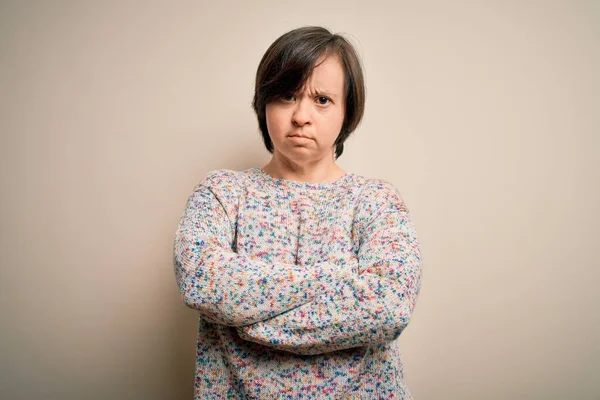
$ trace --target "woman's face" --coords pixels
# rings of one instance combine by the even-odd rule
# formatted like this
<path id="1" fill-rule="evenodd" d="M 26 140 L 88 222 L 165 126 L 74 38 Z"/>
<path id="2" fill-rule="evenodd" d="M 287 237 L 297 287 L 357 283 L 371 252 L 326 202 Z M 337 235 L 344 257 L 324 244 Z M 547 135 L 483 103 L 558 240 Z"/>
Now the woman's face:
<path id="1" fill-rule="evenodd" d="M 344 72 L 338 55 L 332 55 L 314 69 L 304 88 L 298 92 L 284 98 L 276 99 L 266 105 L 266 121 L 269 134 L 274 146 L 275 152 L 279 152 L 284 157 L 296 162 L 314 161 L 333 156 L 333 144 L 340 132 L 344 119 L 345 111 Z"/>

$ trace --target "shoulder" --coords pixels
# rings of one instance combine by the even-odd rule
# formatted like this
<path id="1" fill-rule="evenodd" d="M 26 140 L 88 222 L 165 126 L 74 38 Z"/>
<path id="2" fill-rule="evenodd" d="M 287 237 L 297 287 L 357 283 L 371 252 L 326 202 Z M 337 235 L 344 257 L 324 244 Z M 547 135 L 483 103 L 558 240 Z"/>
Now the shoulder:
<path id="1" fill-rule="evenodd" d="M 379 178 L 368 178 L 364 183 L 355 215 L 354 221 L 356 232 L 361 241 L 366 237 L 375 233 L 373 232 L 388 232 L 387 234 L 399 235 L 400 230 L 406 230 L 410 231 L 410 235 L 416 237 L 416 233 L 412 222 L 412 218 L 400 190 L 391 182 L 387 180 Z"/>
<path id="2" fill-rule="evenodd" d="M 390 207 L 402 212 L 409 212 L 408 208 L 400 191 L 392 182 L 382 178 L 364 178 L 364 180 L 359 197 L 359 207 L 365 214 L 372 215 L 383 208 Z"/>
<path id="3" fill-rule="evenodd" d="M 218 201 L 232 220 L 237 216 L 237 212 L 239 208 L 239 201 L 242 188 L 239 177 L 240 172 L 229 169 L 215 169 L 207 172 L 201 180 L 195 185 L 194 192 L 203 192 L 210 191 Z"/>
<path id="4" fill-rule="evenodd" d="M 225 191 L 230 192 L 239 190 L 240 184 L 239 176 L 240 172 L 229 169 L 215 169 L 207 172 L 201 181 L 196 185 L 206 187 L 212 191 Z"/>

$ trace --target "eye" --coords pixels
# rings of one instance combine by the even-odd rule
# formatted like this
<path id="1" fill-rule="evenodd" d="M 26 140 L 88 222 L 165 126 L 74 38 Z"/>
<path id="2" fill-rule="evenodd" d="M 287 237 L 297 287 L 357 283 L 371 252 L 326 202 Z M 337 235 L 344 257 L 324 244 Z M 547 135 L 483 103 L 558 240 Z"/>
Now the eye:
<path id="1" fill-rule="evenodd" d="M 292 94 L 285 94 L 281 96 L 281 99 L 284 101 L 292 101 L 294 99 L 294 95 Z"/>
<path id="2" fill-rule="evenodd" d="M 317 102 L 321 105 L 325 105 L 329 103 L 330 101 L 330 99 L 324 96 L 320 96 L 317 98 Z"/>

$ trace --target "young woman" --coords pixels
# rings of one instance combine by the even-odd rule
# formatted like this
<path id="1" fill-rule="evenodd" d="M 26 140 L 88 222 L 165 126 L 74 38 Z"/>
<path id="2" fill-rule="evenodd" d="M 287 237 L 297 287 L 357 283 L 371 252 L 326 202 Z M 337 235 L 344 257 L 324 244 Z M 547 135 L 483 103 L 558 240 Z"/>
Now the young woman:
<path id="1" fill-rule="evenodd" d="M 258 67 L 253 105 L 265 146 L 273 156 L 266 165 L 241 171 L 222 169 L 210 171 L 194 188 L 179 223 L 174 242 L 174 268 L 184 303 L 199 312 L 196 360 L 195 399 L 411 399 L 411 394 L 405 383 L 397 340 L 411 318 L 421 286 L 422 276 L 419 242 L 407 208 L 398 190 L 388 181 L 347 172 L 336 164 L 346 140 L 363 118 L 365 91 L 361 64 L 354 48 L 345 38 L 320 27 L 303 27 L 281 35 L 267 50 Z"/>

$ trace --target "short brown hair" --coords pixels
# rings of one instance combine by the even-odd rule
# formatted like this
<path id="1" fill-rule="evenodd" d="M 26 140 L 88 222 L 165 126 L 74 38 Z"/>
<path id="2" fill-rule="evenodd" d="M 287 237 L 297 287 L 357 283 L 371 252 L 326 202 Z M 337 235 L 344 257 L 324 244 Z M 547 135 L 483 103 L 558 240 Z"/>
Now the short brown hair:
<path id="1" fill-rule="evenodd" d="M 333 34 L 328 30 L 322 27 L 312 26 L 305 26 L 285 33 L 272 43 L 263 56 L 258 67 L 256 75 L 254 96 L 252 106 L 257 116 L 259 126 L 265 146 L 269 152 L 273 154 L 274 148 L 268 132 L 266 120 L 266 104 L 276 98 L 293 93 L 302 88 L 311 75 L 316 63 L 321 57 L 336 54 L 340 57 L 345 75 L 345 116 L 341 130 L 334 143 L 336 160 L 343 152 L 345 141 L 361 122 L 364 113 L 365 95 L 364 78 L 360 58 L 351 43 L 339 34 Z"/>

